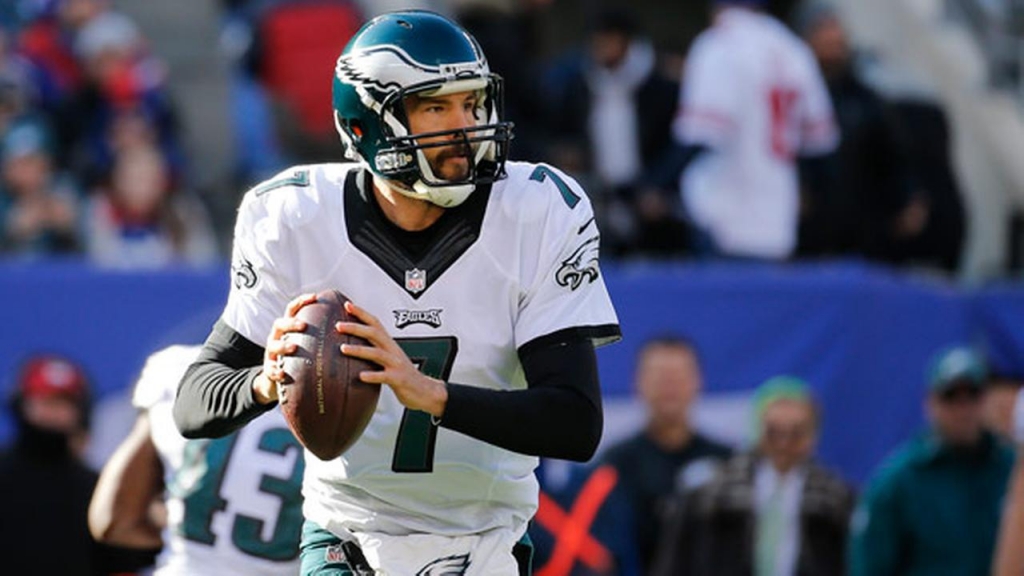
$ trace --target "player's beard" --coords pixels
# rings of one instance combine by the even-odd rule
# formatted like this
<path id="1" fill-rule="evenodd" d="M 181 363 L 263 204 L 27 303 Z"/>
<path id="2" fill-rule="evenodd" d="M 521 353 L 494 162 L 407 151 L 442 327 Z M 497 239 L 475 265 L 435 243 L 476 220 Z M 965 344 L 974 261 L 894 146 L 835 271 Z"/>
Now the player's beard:
<path id="1" fill-rule="evenodd" d="M 469 174 L 470 164 L 469 157 L 472 152 L 471 147 L 465 144 L 445 147 L 440 149 L 437 155 L 431 163 L 431 167 L 435 175 L 440 179 L 447 181 L 463 181 L 469 178 Z"/>

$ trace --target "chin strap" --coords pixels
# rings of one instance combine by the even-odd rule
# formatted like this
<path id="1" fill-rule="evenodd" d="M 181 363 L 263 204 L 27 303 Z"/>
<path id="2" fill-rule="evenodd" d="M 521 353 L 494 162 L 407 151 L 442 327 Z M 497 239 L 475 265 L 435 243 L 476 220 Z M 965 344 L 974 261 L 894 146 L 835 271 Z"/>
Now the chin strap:
<path id="1" fill-rule="evenodd" d="M 376 185 L 385 187 L 406 197 L 426 201 L 444 208 L 454 207 L 464 202 L 475 189 L 475 184 L 467 184 L 447 186 L 430 186 L 418 179 L 411 188 L 396 180 L 389 180 L 374 173 L 373 178 Z"/>
<path id="2" fill-rule="evenodd" d="M 466 184 L 438 187 L 426 185 L 422 180 L 418 180 L 413 186 L 413 191 L 407 194 L 417 198 L 423 199 L 442 207 L 447 208 L 457 206 L 465 201 L 468 197 L 475 189 L 475 185 L 471 184 Z"/>

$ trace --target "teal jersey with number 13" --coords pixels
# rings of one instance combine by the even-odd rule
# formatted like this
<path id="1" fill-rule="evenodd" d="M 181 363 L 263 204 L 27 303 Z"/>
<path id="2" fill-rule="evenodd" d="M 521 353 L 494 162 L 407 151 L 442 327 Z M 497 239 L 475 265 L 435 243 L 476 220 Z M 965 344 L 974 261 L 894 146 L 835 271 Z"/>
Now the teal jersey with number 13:
<path id="1" fill-rule="evenodd" d="M 304 469 L 302 449 L 277 410 L 264 414 L 239 431 L 219 439 L 187 440 L 178 433 L 171 414 L 177 384 L 187 367 L 196 357 L 200 347 L 172 346 L 150 357 L 136 386 L 133 404 L 149 414 L 152 438 L 164 467 L 168 524 L 164 534 L 164 547 L 157 561 L 156 576 L 179 576 L 232 575 L 263 576 L 292 575 L 298 573 L 298 550 L 302 521 L 301 483 Z"/>

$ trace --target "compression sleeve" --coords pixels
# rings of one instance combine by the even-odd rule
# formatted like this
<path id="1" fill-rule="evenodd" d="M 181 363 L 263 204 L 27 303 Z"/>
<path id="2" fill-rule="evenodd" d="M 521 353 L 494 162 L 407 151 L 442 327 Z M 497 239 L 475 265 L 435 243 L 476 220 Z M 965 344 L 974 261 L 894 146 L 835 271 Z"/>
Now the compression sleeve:
<path id="1" fill-rule="evenodd" d="M 181 434 L 187 438 L 214 438 L 226 435 L 240 428 L 251 420 L 276 406 L 276 402 L 265 405 L 258 404 L 252 394 L 252 384 L 262 368 L 264 350 L 235 331 L 219 319 L 194 363 L 188 368 L 179 386 L 173 409 L 174 420 Z"/>
<path id="2" fill-rule="evenodd" d="M 601 438 L 603 420 L 596 355 L 590 339 L 576 337 L 538 346 L 525 345 L 520 351 L 520 360 L 524 368 L 528 389 L 518 391 L 501 391 L 448 382 L 448 400 L 440 425 L 447 428 L 511 451 L 529 455 L 580 461 L 590 460 Z"/>

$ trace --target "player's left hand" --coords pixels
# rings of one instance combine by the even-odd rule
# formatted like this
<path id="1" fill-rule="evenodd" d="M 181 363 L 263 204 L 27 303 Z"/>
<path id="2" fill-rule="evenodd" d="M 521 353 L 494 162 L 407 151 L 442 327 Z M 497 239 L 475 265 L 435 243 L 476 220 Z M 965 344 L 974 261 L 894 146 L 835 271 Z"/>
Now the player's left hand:
<path id="1" fill-rule="evenodd" d="M 349 301 L 345 303 L 345 310 L 363 323 L 338 322 L 335 327 L 338 332 L 362 338 L 370 342 L 370 346 L 345 344 L 340 347 L 343 354 L 373 362 L 380 366 L 381 370 L 360 372 L 360 379 L 364 382 L 374 384 L 385 384 L 390 386 L 401 403 L 408 408 L 426 412 L 436 417 L 442 417 L 447 399 L 447 392 L 443 381 L 423 375 L 374 315 Z"/>

